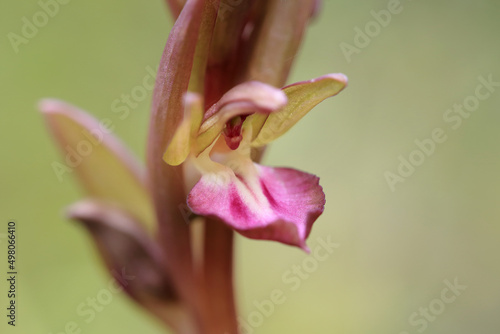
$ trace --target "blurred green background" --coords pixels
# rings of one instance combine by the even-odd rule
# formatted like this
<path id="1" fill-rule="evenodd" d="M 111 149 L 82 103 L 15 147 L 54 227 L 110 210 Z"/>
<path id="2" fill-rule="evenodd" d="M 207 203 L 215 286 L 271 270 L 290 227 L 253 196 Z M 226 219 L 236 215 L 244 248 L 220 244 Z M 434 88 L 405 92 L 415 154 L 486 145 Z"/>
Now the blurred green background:
<path id="1" fill-rule="evenodd" d="M 302 333 L 383 334 L 444 333 L 483 334 L 500 332 L 500 279 L 499 196 L 500 90 L 498 86 L 456 130 L 442 118 L 448 109 L 473 97 L 481 76 L 500 82 L 500 4 L 496 1 L 403 1 L 385 28 L 375 23 L 372 12 L 388 9 L 388 1 L 325 1 L 319 18 L 311 25 L 289 82 L 312 78 L 330 72 L 344 72 L 350 79 L 347 90 L 320 105 L 291 131 L 271 146 L 264 161 L 268 165 L 290 166 L 319 175 L 327 197 L 326 212 L 316 223 L 308 243 L 314 250 L 320 238 L 329 238 L 340 246 L 315 268 L 302 251 L 274 243 L 237 239 L 237 283 L 241 318 L 255 323 L 256 302 L 268 299 L 273 290 L 281 290 L 287 299 L 253 329 L 254 333 Z M 18 222 L 20 267 L 18 327 L 7 329 L 5 316 L 6 286 L 3 278 L 0 284 L 1 333 L 64 333 L 65 324 L 74 320 L 85 333 L 163 333 L 163 329 L 120 293 L 89 324 L 75 312 L 78 305 L 107 286 L 109 279 L 100 264 L 89 238 L 79 226 L 62 218 L 62 209 L 82 196 L 74 179 L 67 175 L 59 183 L 50 164 L 61 159 L 34 105 L 42 97 L 58 97 L 86 109 L 98 118 L 112 118 L 116 132 L 139 157 L 143 157 L 151 94 L 139 102 L 124 121 L 110 108 L 113 101 L 139 84 L 148 73 L 146 67 L 156 68 L 172 22 L 162 1 L 70 1 L 15 53 L 7 35 L 12 32 L 20 35 L 24 17 L 30 18 L 41 9 L 36 1 L 9 1 L 0 3 L 0 67 L 1 153 L 0 206 L 2 230 L 10 218 Z M 441 128 L 448 139 L 392 191 L 384 173 L 397 173 L 400 155 L 406 159 L 418 148 L 414 141 L 428 139 L 435 128 Z M 444 280 L 465 286 L 451 303 L 443 303 Z M 299 287 L 288 282 L 293 266 L 306 266 L 311 272 L 299 280 Z M 368 45 L 355 44 L 356 27 L 363 29 L 371 29 Z M 357 47 L 357 52 L 346 58 L 340 45 Z M 3 275 L 5 250 L 0 251 Z"/>

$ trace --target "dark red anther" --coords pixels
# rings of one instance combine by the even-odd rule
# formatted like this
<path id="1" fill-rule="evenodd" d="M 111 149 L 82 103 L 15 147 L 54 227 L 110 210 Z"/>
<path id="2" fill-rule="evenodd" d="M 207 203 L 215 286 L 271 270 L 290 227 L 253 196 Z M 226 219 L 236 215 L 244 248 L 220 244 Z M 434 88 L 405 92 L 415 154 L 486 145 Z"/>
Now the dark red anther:
<path id="1" fill-rule="evenodd" d="M 242 139 L 242 127 L 243 123 L 247 116 L 238 116 L 233 118 L 226 123 L 226 126 L 223 132 L 226 143 L 228 147 L 232 150 L 236 150 L 239 146 Z"/>

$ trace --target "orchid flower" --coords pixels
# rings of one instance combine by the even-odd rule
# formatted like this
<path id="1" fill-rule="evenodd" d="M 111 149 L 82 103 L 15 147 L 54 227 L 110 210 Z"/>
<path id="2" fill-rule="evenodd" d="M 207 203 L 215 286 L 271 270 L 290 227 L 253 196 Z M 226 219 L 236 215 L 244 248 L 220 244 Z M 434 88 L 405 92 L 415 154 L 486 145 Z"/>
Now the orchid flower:
<path id="1" fill-rule="evenodd" d="M 40 107 L 57 142 L 66 155 L 86 147 L 77 163 L 62 169 L 75 173 L 87 193 L 86 198 L 68 208 L 68 216 L 81 222 L 90 233 L 109 271 L 115 276 L 124 269 L 138 280 L 121 285 L 131 298 L 178 333 L 239 333 L 233 291 L 233 230 L 250 239 L 272 240 L 307 250 L 306 240 L 314 223 L 324 210 L 325 197 L 317 176 L 289 168 L 274 168 L 258 164 L 266 146 L 281 136 L 324 99 L 338 94 L 348 83 L 344 74 L 330 74 L 283 87 L 308 22 L 318 12 L 318 1 L 243 0 L 229 11 L 227 5 L 217 0 L 168 0 L 167 3 L 176 19 L 161 59 L 153 96 L 145 168 L 105 126 L 86 113 L 64 102 L 53 99 L 42 100 Z M 200 239 L 197 224 L 189 224 L 182 209 L 186 205 L 204 223 Z"/>
<path id="2" fill-rule="evenodd" d="M 305 242 L 313 223 L 323 212 L 325 201 L 324 194 L 316 176 L 288 168 L 271 168 L 254 163 L 251 158 L 251 147 L 260 147 L 269 143 L 287 131 L 318 103 L 343 89 L 347 80 L 343 74 L 331 74 L 316 79 L 287 86 L 281 90 L 257 81 L 245 82 L 231 89 L 216 103 L 203 113 L 201 97 L 190 93 L 184 98 L 184 117 L 164 155 L 164 160 L 172 166 L 186 162 L 194 165 L 202 177 L 189 193 L 187 201 L 190 208 L 194 213 L 204 216 L 215 216 L 246 237 L 257 239 L 273 240 L 307 249 Z"/>

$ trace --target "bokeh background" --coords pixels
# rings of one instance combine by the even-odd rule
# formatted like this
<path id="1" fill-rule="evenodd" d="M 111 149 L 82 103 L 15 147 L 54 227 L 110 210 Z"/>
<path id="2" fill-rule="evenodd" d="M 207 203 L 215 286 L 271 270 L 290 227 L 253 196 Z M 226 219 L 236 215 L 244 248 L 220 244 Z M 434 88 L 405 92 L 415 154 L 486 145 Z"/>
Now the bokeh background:
<path id="1" fill-rule="evenodd" d="M 240 316 L 247 321 L 257 309 L 254 303 L 268 299 L 273 290 L 280 289 L 286 297 L 253 333 L 294 333 L 391 334 L 436 333 L 487 334 L 500 332 L 500 240 L 499 236 L 500 142 L 500 86 L 455 130 L 442 117 L 448 109 L 474 95 L 480 75 L 500 82 L 500 4 L 496 1 L 401 1 L 402 10 L 380 31 L 373 30 L 368 44 L 347 58 L 341 49 L 342 42 L 355 46 L 356 27 L 363 30 L 374 18 L 370 12 L 388 9 L 388 1 L 325 1 L 319 18 L 311 25 L 289 82 L 312 78 L 332 71 L 348 74 L 350 86 L 338 96 L 321 104 L 292 130 L 271 146 L 264 161 L 269 165 L 290 166 L 319 175 L 327 197 L 326 212 L 316 223 L 308 243 L 313 248 L 318 245 L 318 238 L 329 238 L 339 246 L 303 278 L 296 290 L 284 278 L 294 266 L 311 265 L 303 251 L 273 243 L 237 238 L 237 285 Z M 164 333 L 160 326 L 119 293 L 89 324 L 75 312 L 78 305 L 107 286 L 109 280 L 85 231 L 62 217 L 62 209 L 82 196 L 74 179 L 67 175 L 59 183 L 50 164 L 61 159 L 35 106 L 41 97 L 58 97 L 86 109 L 98 118 L 112 118 L 116 133 L 138 156 L 143 158 L 151 92 L 122 121 L 111 109 L 112 102 L 142 82 L 148 67 L 156 68 L 172 22 L 162 1 L 70 1 L 16 53 L 8 40 L 8 33 L 21 34 L 23 16 L 30 19 L 40 8 L 36 1 L 6 1 L 0 3 L 0 72 L 1 148 L 0 208 L 2 230 L 10 218 L 18 222 L 20 267 L 18 327 L 9 329 L 2 310 L 1 333 L 63 333 L 67 322 L 76 321 L 84 333 Z M 385 178 L 386 171 L 397 173 L 400 155 L 407 159 L 417 147 L 414 141 L 430 138 L 434 128 L 442 128 L 448 139 L 392 191 Z M 455 300 L 441 308 L 441 293 L 447 281 L 465 286 Z M 5 311 L 6 287 L 3 278 L 0 284 L 1 309 Z M 3 277 L 5 250 L 0 251 Z M 428 319 L 420 313 L 431 307 Z"/>

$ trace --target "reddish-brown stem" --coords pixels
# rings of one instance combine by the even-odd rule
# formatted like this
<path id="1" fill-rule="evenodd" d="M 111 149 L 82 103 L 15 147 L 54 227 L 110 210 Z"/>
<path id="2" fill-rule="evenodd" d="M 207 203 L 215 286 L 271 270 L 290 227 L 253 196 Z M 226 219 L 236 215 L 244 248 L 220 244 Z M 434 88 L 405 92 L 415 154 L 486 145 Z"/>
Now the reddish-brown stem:
<path id="1" fill-rule="evenodd" d="M 182 167 L 169 166 L 162 159 L 165 149 L 182 119 L 183 97 L 188 88 L 191 75 L 201 22 L 203 18 L 204 8 L 208 7 L 209 0 L 190 0 L 185 6 L 171 31 L 164 53 L 161 60 L 154 93 L 148 141 L 147 158 L 150 182 L 159 228 L 158 237 L 163 248 L 166 261 L 165 265 L 181 298 L 185 303 L 188 310 L 201 328 L 203 327 L 202 312 L 199 301 L 200 292 L 197 287 L 194 275 L 188 222 L 183 215 L 182 209 L 186 199 Z"/>
<path id="2" fill-rule="evenodd" d="M 221 222 L 214 219 L 207 219 L 205 227 L 205 231 L 204 250 L 203 254 L 204 262 L 202 274 L 204 287 L 206 292 L 206 309 L 209 316 L 211 329 L 209 334 L 238 334 L 238 329 L 236 315 L 236 310 L 234 294 L 233 273 L 233 254 L 234 232 Z"/>

